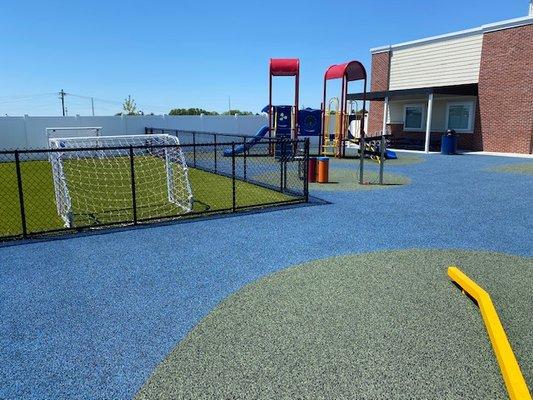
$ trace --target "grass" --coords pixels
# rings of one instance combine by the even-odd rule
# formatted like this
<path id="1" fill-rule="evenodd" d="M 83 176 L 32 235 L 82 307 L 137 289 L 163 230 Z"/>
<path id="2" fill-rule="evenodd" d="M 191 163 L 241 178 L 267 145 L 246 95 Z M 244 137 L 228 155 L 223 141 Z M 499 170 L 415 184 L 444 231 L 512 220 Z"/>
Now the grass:
<path id="1" fill-rule="evenodd" d="M 518 164 L 502 165 L 494 167 L 489 169 L 491 172 L 495 172 L 510 173 L 516 174 L 533 175 L 533 163 L 521 163 L 523 164 Z"/>
<path id="2" fill-rule="evenodd" d="M 387 160 L 386 159 L 385 166 L 402 166 L 422 163 L 426 161 L 424 158 L 418 155 L 400 152 L 396 152 L 397 154 L 397 159 L 393 159 Z"/>
<path id="3" fill-rule="evenodd" d="M 64 162 L 64 170 L 67 177 L 74 214 L 73 220 L 76 227 L 83 227 L 103 223 L 115 223 L 131 221 L 133 216 L 129 160 L 118 157 L 107 162 L 98 161 L 98 165 L 94 166 L 94 160 L 72 160 Z M 48 161 L 21 161 L 21 171 L 27 229 L 31 233 L 63 228 L 64 224 L 57 212 L 51 165 Z M 183 214 L 183 210 L 167 200 L 166 171 L 162 160 L 144 157 L 135 157 L 135 168 L 136 196 L 138 218 L 162 217 Z M 189 167 L 189 179 L 193 194 L 193 212 L 225 210 L 232 207 L 232 179 L 227 177 Z M 0 182 L 2 186 L 0 193 L 0 237 L 22 234 L 21 217 L 15 164 L 11 162 L 0 163 Z M 290 196 L 246 182 L 236 181 L 236 202 L 238 207 L 246 207 L 295 199 Z M 175 166 L 174 175 L 176 187 L 181 188 L 179 181 L 180 171 Z"/>
<path id="4" fill-rule="evenodd" d="M 385 162 L 385 168 L 397 166 L 405 166 L 423 163 L 427 160 L 425 158 L 419 155 L 409 153 L 397 152 L 397 159 L 387 159 Z M 358 165 L 359 161 L 358 159 L 342 159 L 330 158 L 330 162 L 332 165 L 336 165 L 340 167 L 347 164 L 350 165 Z M 365 160 L 365 164 L 378 165 L 377 162 L 367 158 Z"/>
<path id="5" fill-rule="evenodd" d="M 379 181 L 379 175 L 378 171 L 367 169 L 364 172 L 364 181 L 372 183 L 361 185 L 358 182 L 357 172 L 355 169 L 341 168 L 330 168 L 329 183 L 325 184 L 313 183 L 310 184 L 310 189 L 321 191 L 349 191 L 368 190 L 388 188 L 411 183 L 408 177 L 402 175 L 385 172 L 384 175 L 384 185 L 372 184 Z"/>
<path id="6" fill-rule="evenodd" d="M 349 255 L 313 261 L 280 271 L 251 283 L 227 298 L 208 314 L 164 359 L 136 396 L 137 400 L 187 398 L 246 399 L 315 398 L 319 399 L 440 398 L 498 399 L 507 397 L 498 366 L 477 307 L 452 284 L 446 274 L 447 265 L 457 264 L 491 293 L 526 379 L 531 379 L 533 371 L 529 359 L 533 351 L 530 286 L 533 275 L 531 259 L 502 254 L 459 250 L 416 250 L 412 249 Z"/>

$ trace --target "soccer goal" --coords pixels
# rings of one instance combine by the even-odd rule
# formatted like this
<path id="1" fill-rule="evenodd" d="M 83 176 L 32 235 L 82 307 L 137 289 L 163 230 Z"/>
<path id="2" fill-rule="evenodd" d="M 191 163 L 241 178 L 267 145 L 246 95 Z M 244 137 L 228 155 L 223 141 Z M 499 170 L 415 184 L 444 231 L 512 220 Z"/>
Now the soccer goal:
<path id="1" fill-rule="evenodd" d="M 177 137 L 165 134 L 155 135 L 146 135 L 67 137 L 49 138 L 49 147 L 55 151 L 50 153 L 57 211 L 67 228 L 103 224 L 129 222 L 133 220 L 134 215 L 139 219 L 154 219 L 191 212 L 193 200 L 187 164 Z"/>

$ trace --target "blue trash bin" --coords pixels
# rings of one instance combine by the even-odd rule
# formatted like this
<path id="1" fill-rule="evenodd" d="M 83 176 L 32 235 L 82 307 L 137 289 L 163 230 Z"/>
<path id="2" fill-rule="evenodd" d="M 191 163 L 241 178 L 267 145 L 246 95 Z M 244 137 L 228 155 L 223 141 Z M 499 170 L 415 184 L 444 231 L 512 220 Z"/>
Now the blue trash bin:
<path id="1" fill-rule="evenodd" d="M 441 147 L 441 154 L 446 155 L 452 155 L 457 153 L 457 136 L 455 131 L 453 130 L 447 130 L 445 134 L 442 136 Z"/>

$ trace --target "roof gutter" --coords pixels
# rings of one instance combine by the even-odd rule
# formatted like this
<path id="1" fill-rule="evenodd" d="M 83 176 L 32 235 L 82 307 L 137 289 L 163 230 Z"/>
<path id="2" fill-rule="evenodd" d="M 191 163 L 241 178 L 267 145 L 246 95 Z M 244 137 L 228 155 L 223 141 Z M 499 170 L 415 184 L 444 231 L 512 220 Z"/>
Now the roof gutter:
<path id="1" fill-rule="evenodd" d="M 369 50 L 373 54 L 406 48 L 423 44 L 427 44 L 440 41 L 470 36 L 506 29 L 518 27 L 533 24 L 533 16 L 526 16 L 513 19 L 501 21 L 494 23 L 482 25 L 482 26 L 465 30 L 420 39 L 396 44 L 376 47 Z"/>

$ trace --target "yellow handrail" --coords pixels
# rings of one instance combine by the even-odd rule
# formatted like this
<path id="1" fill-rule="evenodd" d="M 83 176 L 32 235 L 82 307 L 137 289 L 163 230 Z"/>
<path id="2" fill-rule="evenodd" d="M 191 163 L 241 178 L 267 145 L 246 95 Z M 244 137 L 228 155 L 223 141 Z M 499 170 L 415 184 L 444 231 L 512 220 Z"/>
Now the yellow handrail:
<path id="1" fill-rule="evenodd" d="M 489 294 L 455 266 L 449 266 L 448 271 L 449 277 L 471 296 L 475 299 L 478 305 L 483 319 L 505 383 L 509 396 L 511 400 L 530 400 L 532 399 L 526 383 L 505 332 Z"/>

